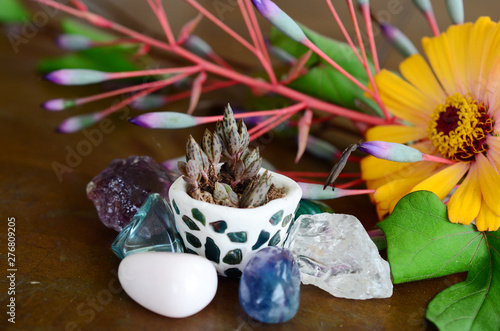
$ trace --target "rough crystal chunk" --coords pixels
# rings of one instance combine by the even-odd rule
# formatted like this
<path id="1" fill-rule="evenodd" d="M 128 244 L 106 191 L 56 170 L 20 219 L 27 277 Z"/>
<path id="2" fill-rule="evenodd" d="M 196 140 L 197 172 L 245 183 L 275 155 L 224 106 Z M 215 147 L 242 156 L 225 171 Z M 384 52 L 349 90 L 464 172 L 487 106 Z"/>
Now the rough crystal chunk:
<path id="1" fill-rule="evenodd" d="M 159 193 L 168 200 L 168 191 L 170 186 L 177 177 L 177 175 L 168 171 L 149 156 L 132 156 L 127 159 L 117 159 L 111 162 L 111 164 L 98 175 L 91 180 L 87 186 L 87 197 L 92 200 L 97 210 L 99 218 L 104 225 L 117 231 L 121 231 L 130 221 L 133 216 L 151 193 Z"/>
<path id="2" fill-rule="evenodd" d="M 300 298 L 300 272 L 296 262 L 291 251 L 280 247 L 267 247 L 255 253 L 244 269 L 240 280 L 239 293 L 239 297 L 240 303 L 243 309 L 248 315 L 257 320 L 266 323 L 280 323 L 285 322 L 293 318 L 298 310 Z"/>
<path id="3" fill-rule="evenodd" d="M 168 204 L 160 194 L 155 193 L 150 195 L 134 216 L 131 221 L 120 233 L 112 244 L 112 250 L 118 257 L 122 259 L 129 254 L 150 251 L 161 251 L 183 253 L 184 251 L 182 240 L 175 227 L 173 214 Z"/>
<path id="4" fill-rule="evenodd" d="M 350 215 L 323 213 L 314 215 L 304 215 L 297 219 L 284 246 L 290 249 L 296 257 L 301 273 L 302 283 L 315 285 L 337 297 L 355 299 L 386 298 L 392 295 L 393 286 L 391 281 L 389 264 L 381 258 L 376 246 L 370 238 L 357 218 Z"/>

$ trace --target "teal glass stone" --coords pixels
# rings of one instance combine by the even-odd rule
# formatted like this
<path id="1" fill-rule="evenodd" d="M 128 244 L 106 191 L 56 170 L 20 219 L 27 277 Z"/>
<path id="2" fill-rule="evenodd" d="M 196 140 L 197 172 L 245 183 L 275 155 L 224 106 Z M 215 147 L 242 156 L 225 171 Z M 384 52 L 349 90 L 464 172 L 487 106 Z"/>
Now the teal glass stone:
<path id="1" fill-rule="evenodd" d="M 273 236 L 269 242 L 268 246 L 277 246 L 280 241 L 281 237 L 280 239 L 280 231 L 282 230 L 278 230 L 274 236 Z"/>
<path id="2" fill-rule="evenodd" d="M 219 233 L 224 233 L 227 228 L 227 224 L 226 222 L 221 220 L 222 221 L 218 221 L 209 223 L 212 227 L 214 232 Z"/>
<path id="3" fill-rule="evenodd" d="M 270 236 L 270 233 L 264 230 L 263 229 L 260 233 L 256 243 L 252 246 L 252 250 L 255 250 L 259 248 L 266 243 Z"/>
<path id="4" fill-rule="evenodd" d="M 202 245 L 200 240 L 194 235 L 188 232 L 186 232 L 186 239 L 193 247 L 198 248 Z"/>
<path id="5" fill-rule="evenodd" d="M 202 212 L 197 209 L 198 208 L 193 208 L 192 210 L 192 214 L 194 218 L 200 222 L 204 227 L 206 223 L 205 218 L 205 217 Z"/>
<path id="6" fill-rule="evenodd" d="M 160 251 L 184 253 L 184 246 L 182 240 L 176 229 L 174 221 L 174 217 L 170 207 L 163 197 L 159 193 L 154 193 L 149 195 L 147 199 L 132 218 L 129 224 L 121 231 L 112 244 L 112 249 L 116 256 L 122 259 L 129 254 L 142 252 L 155 251 Z"/>
<path id="7" fill-rule="evenodd" d="M 247 233 L 243 231 L 239 232 L 232 232 L 227 234 L 231 242 L 245 243 L 247 240 Z"/>
<path id="8" fill-rule="evenodd" d="M 334 213 L 334 211 L 331 207 L 324 203 L 320 201 L 304 199 L 301 199 L 299 203 L 298 207 L 295 213 L 295 219 L 296 219 L 302 215 L 311 215 L 328 212 L 329 213 Z"/>
<path id="9" fill-rule="evenodd" d="M 243 257 L 241 249 L 235 249 L 228 252 L 223 259 L 223 262 L 227 264 L 234 265 L 240 264 L 242 260 L 242 256 Z"/>
<path id="10" fill-rule="evenodd" d="M 199 231 L 200 231 L 200 229 L 192 219 L 185 215 L 184 216 L 183 214 L 182 219 L 186 225 L 187 225 L 190 230 Z"/>
<path id="11" fill-rule="evenodd" d="M 212 238 L 208 237 L 207 237 L 205 245 L 205 256 L 207 259 L 212 261 L 216 263 L 219 263 L 220 259 L 220 250 L 218 246 L 217 246 Z"/>
<path id="12" fill-rule="evenodd" d="M 284 211 L 282 210 L 280 210 L 271 217 L 269 221 L 272 225 L 276 225 L 280 222 L 281 222 L 283 215 Z"/>

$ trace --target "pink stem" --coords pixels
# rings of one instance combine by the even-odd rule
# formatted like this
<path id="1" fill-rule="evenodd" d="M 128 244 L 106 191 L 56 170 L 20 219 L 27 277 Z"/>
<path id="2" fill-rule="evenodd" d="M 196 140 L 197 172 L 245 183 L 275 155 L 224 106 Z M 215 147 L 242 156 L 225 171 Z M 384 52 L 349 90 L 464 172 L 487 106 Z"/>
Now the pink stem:
<path id="1" fill-rule="evenodd" d="M 361 33 L 358 22 L 356 17 L 356 13 L 353 5 L 352 0 L 347 0 L 348 7 L 355 30 L 358 42 L 361 52 L 363 59 L 362 64 L 365 69 L 371 85 L 374 91 L 372 96 L 383 112 L 386 119 L 389 119 L 391 116 L 385 106 L 382 102 L 376 85 L 373 76 L 369 67 L 366 52 L 362 38 Z"/>
<path id="2" fill-rule="evenodd" d="M 238 84 L 238 82 L 230 81 L 226 81 L 224 82 L 217 82 L 210 85 L 208 85 L 202 88 L 201 92 L 204 93 L 231 86 Z M 169 95 L 167 98 L 169 102 L 172 102 L 184 99 L 190 97 L 192 93 L 192 91 L 184 91 L 186 92 L 181 92 L 173 95 Z M 218 119 L 222 119 L 223 115 L 219 116 L 210 116 Z M 205 123 L 215 122 L 216 120 L 212 121 L 210 121 L 204 122 L 200 121 L 200 124 Z"/>
<path id="3" fill-rule="evenodd" d="M 423 160 L 428 161 L 441 163 L 448 164 L 455 164 L 456 162 L 451 160 L 427 154 L 423 154 Z"/>
<path id="4" fill-rule="evenodd" d="M 151 82 L 132 86 L 107 92 L 86 97 L 75 99 L 75 104 L 80 105 L 95 101 L 106 98 L 121 94 L 132 92 L 145 89 L 151 87 L 155 86 L 161 82 L 167 85 L 171 84 L 184 78 L 188 76 L 197 71 L 196 69 L 190 71 L 182 73 L 178 75 L 165 80 Z"/>
<path id="5" fill-rule="evenodd" d="M 263 36 L 250 0 L 245 0 L 246 10 L 251 22 L 253 29 L 249 26 L 254 32 L 256 39 L 255 45 L 260 52 L 258 56 L 262 64 L 268 75 L 272 84 L 278 84 L 278 81 L 272 67 L 271 62 Z M 239 0 L 240 8 L 243 8 L 243 4 L 241 0 Z M 263 57 L 261 60 L 260 58 Z"/>
<path id="6" fill-rule="evenodd" d="M 364 180 L 360 178 L 346 183 L 337 184 L 336 187 L 340 189 L 343 189 L 355 186 L 364 183 Z"/>
<path id="7" fill-rule="evenodd" d="M 172 32 L 170 25 L 161 1 L 155 0 L 156 4 L 157 5 L 154 4 L 152 0 L 147 0 L 149 5 L 153 11 L 159 22 L 163 30 L 170 45 L 174 45 L 175 43 L 175 38 Z"/>
<path id="8" fill-rule="evenodd" d="M 107 20 L 95 14 L 79 12 L 73 8 L 51 0 L 36 0 L 37 2 L 45 4 L 80 18 L 86 19 L 92 22 L 99 22 L 98 26 L 109 28 L 123 34 L 142 41 L 147 44 L 173 53 L 201 66 L 207 71 L 220 76 L 233 80 L 250 87 L 258 88 L 272 92 L 297 101 L 306 103 L 308 107 L 336 115 L 343 116 L 352 120 L 364 122 L 371 125 L 379 125 L 386 124 L 387 121 L 379 117 L 364 114 L 323 101 L 281 85 L 274 85 L 239 73 L 219 66 L 201 58 L 180 47 L 174 48 L 167 44 Z M 251 50 L 254 48 L 245 41 Z M 192 4 L 194 0 L 185 0 Z M 370 90 L 368 94 L 374 94 Z"/>
<path id="9" fill-rule="evenodd" d="M 256 51 L 254 47 L 233 30 L 223 23 L 212 14 L 208 11 L 195 0 L 184 0 L 192 6 L 203 15 L 227 33 L 245 47 L 249 49 L 254 55 Z"/>
<path id="10" fill-rule="evenodd" d="M 106 77 L 108 80 L 128 78 L 146 76 L 152 76 L 159 75 L 180 73 L 187 72 L 191 73 L 197 70 L 201 70 L 203 67 L 200 65 L 194 65 L 194 66 L 171 68 L 160 69 L 142 70 L 126 72 L 113 72 L 107 73 Z"/>
<path id="11" fill-rule="evenodd" d="M 295 171 L 278 171 L 278 173 L 288 176 L 313 177 L 311 178 L 326 178 L 330 175 L 329 174 L 328 172 L 317 172 Z M 343 173 L 339 174 L 338 178 L 356 178 L 360 177 L 360 173 Z"/>
<path id="12" fill-rule="evenodd" d="M 268 132 L 289 118 L 299 111 L 303 109 L 305 107 L 301 107 L 301 108 L 291 111 L 287 114 L 280 116 L 282 115 L 277 115 L 272 118 L 277 120 L 267 126 L 256 132 L 253 132 L 253 134 L 250 134 L 250 141 L 252 141 L 256 139 L 262 135 Z"/>
<path id="13" fill-rule="evenodd" d="M 133 101 L 144 96 L 152 93 L 157 90 L 162 88 L 168 85 L 166 82 L 157 82 L 157 85 L 137 93 L 132 96 L 121 101 L 106 109 L 99 112 L 99 115 L 103 118 L 110 115 L 111 114 L 116 111 L 129 104 Z"/>
<path id="14" fill-rule="evenodd" d="M 433 10 L 432 9 L 425 13 L 424 14 L 435 36 L 438 36 L 440 33 L 436 20 Z"/>
<path id="15" fill-rule="evenodd" d="M 326 0 L 326 2 L 333 16 L 336 21 L 344 36 L 344 37 L 356 56 L 361 63 L 363 63 L 363 61 L 358 51 L 349 35 L 346 30 L 333 5 L 330 0 Z"/>
<path id="16" fill-rule="evenodd" d="M 380 67 L 374 38 L 371 18 L 370 13 L 370 8 L 369 3 L 365 3 L 367 4 L 361 5 L 361 8 L 364 19 L 367 33 L 370 46 L 371 53 L 372 55 L 376 73 L 380 73 Z"/>
<path id="17" fill-rule="evenodd" d="M 254 127 L 247 131 L 251 135 L 256 132 L 260 130 L 277 119 L 281 116 L 303 109 L 305 105 L 303 104 L 297 104 L 288 107 L 276 110 L 270 111 L 268 111 L 268 113 L 272 111 L 274 116 L 258 124 Z M 260 116 L 264 116 L 266 115 L 262 112 L 258 112 Z"/>

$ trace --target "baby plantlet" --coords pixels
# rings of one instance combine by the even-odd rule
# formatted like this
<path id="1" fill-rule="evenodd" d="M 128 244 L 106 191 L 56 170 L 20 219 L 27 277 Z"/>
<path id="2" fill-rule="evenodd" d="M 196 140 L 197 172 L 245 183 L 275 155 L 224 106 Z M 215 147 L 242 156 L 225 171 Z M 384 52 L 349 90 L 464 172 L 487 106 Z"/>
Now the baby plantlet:
<path id="1" fill-rule="evenodd" d="M 195 199 L 226 206 L 245 208 L 256 207 L 267 203 L 269 191 L 274 190 L 273 198 L 284 194 L 278 189 L 274 188 L 270 180 L 271 175 L 266 172 L 261 175 L 257 175 L 261 168 L 262 160 L 258 148 L 252 149 L 248 147 L 250 139 L 246 126 L 242 120 L 236 122 L 232 109 L 229 105 L 225 108 L 223 120 L 217 122 L 215 132 L 205 131 L 200 146 L 191 135 L 186 143 L 186 162 L 178 161 L 178 168 L 187 184 L 187 191 L 190 196 Z M 219 164 L 221 158 L 227 159 L 223 164 Z"/>

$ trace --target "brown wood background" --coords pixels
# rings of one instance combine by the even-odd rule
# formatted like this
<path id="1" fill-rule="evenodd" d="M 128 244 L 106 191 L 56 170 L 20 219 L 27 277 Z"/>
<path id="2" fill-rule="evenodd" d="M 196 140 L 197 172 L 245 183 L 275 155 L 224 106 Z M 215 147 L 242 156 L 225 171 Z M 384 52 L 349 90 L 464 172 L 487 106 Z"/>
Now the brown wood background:
<path id="1" fill-rule="evenodd" d="M 169 131 L 144 129 L 129 124 L 118 116 L 112 116 L 112 132 L 104 133 L 102 141 L 71 167 L 72 171 L 64 174 L 60 182 L 53 169 L 53 162 L 65 164 L 68 152 L 89 139 L 82 133 L 63 135 L 53 132 L 57 124 L 69 115 L 105 108 L 111 100 L 59 113 L 50 113 L 40 109 L 39 104 L 51 98 L 84 96 L 101 91 L 98 87 L 61 87 L 42 80 L 35 70 L 37 61 L 41 58 L 64 53 L 53 45 L 52 40 L 56 33 L 54 21 L 37 29 L 16 51 L 7 37 L 10 28 L 3 26 L 0 47 L 0 300 L 0 328 L 29 330 L 64 329 L 100 330 L 104 329 L 235 330 L 271 329 L 275 330 L 334 329 L 400 329 L 417 330 L 433 328 L 424 318 L 426 306 L 437 293 L 464 277 L 452 276 L 394 286 L 394 296 L 388 299 L 359 301 L 335 298 L 314 286 L 302 286 L 300 310 L 292 321 L 279 325 L 263 325 L 246 316 L 238 303 L 238 280 L 220 278 L 218 291 L 212 303 L 200 313 L 185 319 L 171 319 L 154 314 L 135 303 L 120 289 L 116 274 L 119 262 L 109 247 L 117 233 L 102 226 L 92 204 L 86 197 L 85 185 L 115 158 L 125 158 L 130 155 L 150 155 L 159 161 L 182 155 L 185 141 L 191 129 Z M 328 171 L 332 165 L 306 155 L 297 166 L 293 163 L 296 145 L 293 139 L 275 136 L 260 142 L 263 156 L 284 170 Z M 277 1 L 286 11 L 307 25 L 329 35 L 338 36 L 338 30 L 330 19 L 322 1 Z M 16 325 L 8 324 L 5 312 L 8 298 L 6 272 L 7 220 L 10 216 L 16 218 Z M 122 22 L 132 24 L 144 30 L 157 29 L 143 3 L 128 1 L 128 8 L 119 1 L 101 2 L 100 7 Z M 415 38 L 431 31 L 409 1 L 398 1 L 402 11 L 390 15 L 389 20 Z M 337 212 L 353 214 L 360 218 L 368 230 L 377 222 L 374 210 L 367 197 L 353 197 L 330 202 Z M 255 63 L 242 49 L 227 41 L 207 21 L 200 26 L 200 34 L 214 43 L 217 51 L 231 59 L 251 65 Z M 496 1 L 466 1 L 467 19 L 474 20 L 477 16 L 489 14 L 497 20 L 500 13 Z M 237 104 L 243 99 L 240 92 L 206 96 L 200 105 L 207 112 L 219 109 L 226 102 Z M 166 4 L 168 10 L 175 10 L 173 26 L 177 27 L 194 13 L 182 2 L 177 0 Z M 395 69 L 401 58 L 382 43 L 380 53 L 383 65 Z M 244 28 L 236 9 L 225 13 L 224 22 L 243 32 Z M 445 27 L 450 21 L 444 11 L 444 1 L 435 1 L 440 25 Z M 395 1 L 374 1 L 375 12 L 385 14 Z M 177 103 L 167 109 L 185 111 L 187 103 Z M 341 146 L 356 137 L 342 135 Z M 149 22 L 147 29 L 134 22 L 138 20 Z M 200 1 L 209 8 L 217 1 Z M 200 137 L 202 127 L 194 131 L 195 137 Z M 138 113 L 129 109 L 130 116 Z M 44 10 L 34 5 L 35 10 Z"/>

